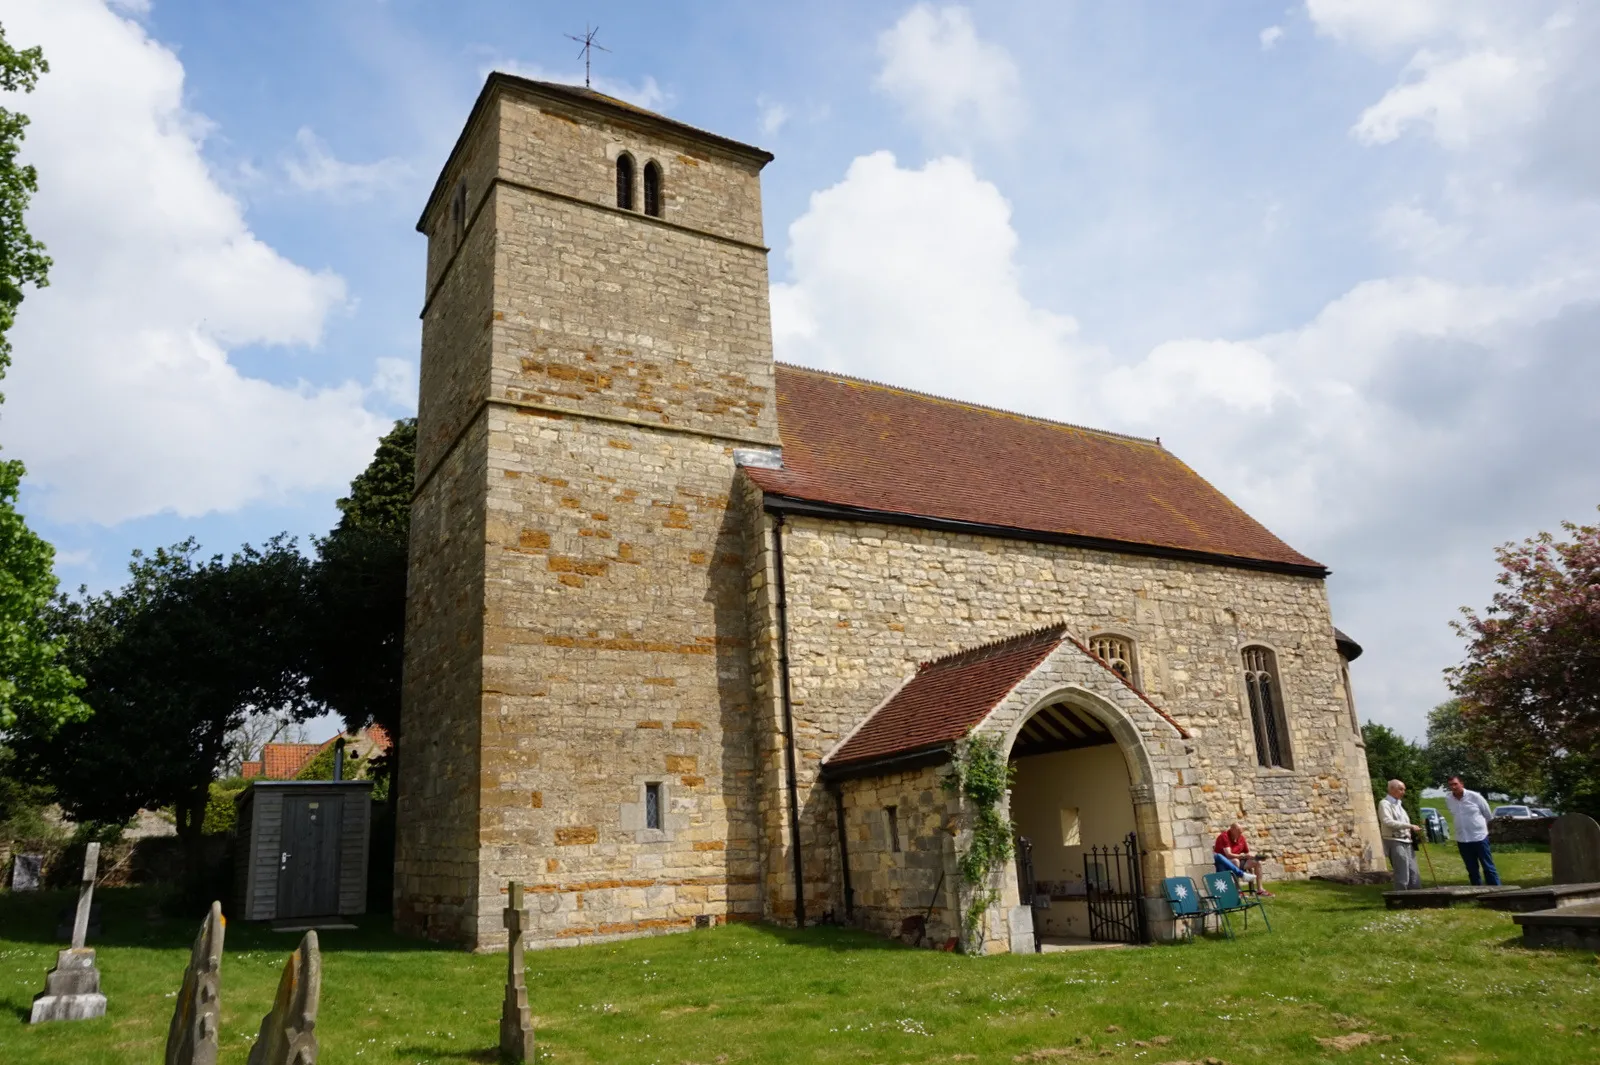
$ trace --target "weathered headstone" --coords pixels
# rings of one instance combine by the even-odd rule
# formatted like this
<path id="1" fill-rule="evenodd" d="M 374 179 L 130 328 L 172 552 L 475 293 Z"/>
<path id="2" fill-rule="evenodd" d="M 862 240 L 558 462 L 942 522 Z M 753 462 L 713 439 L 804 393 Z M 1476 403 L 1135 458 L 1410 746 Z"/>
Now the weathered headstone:
<path id="1" fill-rule="evenodd" d="M 308 931 L 287 962 L 279 984 L 273 1008 L 263 1019 L 257 1039 L 250 1052 L 247 1065 L 316 1065 L 318 1050 L 315 1028 L 320 996 L 321 964 L 316 931 Z"/>
<path id="2" fill-rule="evenodd" d="M 37 891 L 40 887 L 43 859 L 41 854 L 19 853 L 14 856 L 12 875 L 12 890 L 20 892 Z"/>
<path id="3" fill-rule="evenodd" d="M 535 1039 L 525 980 L 525 952 L 524 935 L 528 915 L 525 908 L 524 887 L 520 882 L 510 882 L 508 890 L 508 905 L 504 912 L 504 921 L 508 931 L 508 972 L 500 1028 L 500 1049 L 502 1057 L 512 1062 L 531 1062 L 535 1060 Z"/>
<path id="4" fill-rule="evenodd" d="M 1551 829 L 1552 880 L 1557 884 L 1600 882 L 1600 823 L 1582 813 L 1569 813 L 1557 818 Z"/>
<path id="5" fill-rule="evenodd" d="M 220 974 L 226 923 L 219 902 L 214 902 L 194 942 L 169 1030 L 164 1065 L 216 1065 L 219 1047 Z"/>
<path id="6" fill-rule="evenodd" d="M 58 963 L 47 975 L 45 990 L 34 998 L 29 1023 L 57 1020 L 89 1019 L 106 1015 L 106 999 L 99 989 L 100 976 L 95 966 L 95 952 L 85 946 L 100 844 L 91 842 L 87 847 L 71 948 L 58 952 Z"/>

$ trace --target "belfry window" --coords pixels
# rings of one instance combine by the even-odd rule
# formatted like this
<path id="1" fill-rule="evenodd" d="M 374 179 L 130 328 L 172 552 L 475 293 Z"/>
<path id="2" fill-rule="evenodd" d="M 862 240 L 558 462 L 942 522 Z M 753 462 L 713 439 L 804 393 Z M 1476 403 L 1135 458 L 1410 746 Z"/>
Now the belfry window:
<path id="1" fill-rule="evenodd" d="M 1131 639 L 1113 634 L 1100 634 L 1090 638 L 1090 650 L 1109 665 L 1118 675 L 1131 684 L 1136 684 L 1134 643 Z"/>
<path id="2" fill-rule="evenodd" d="M 1292 768 L 1292 759 L 1289 746 L 1283 696 L 1274 653 L 1269 648 L 1251 645 L 1242 650 L 1244 674 L 1258 762 L 1260 766 Z"/>
<path id="3" fill-rule="evenodd" d="M 626 154 L 618 156 L 616 167 L 616 179 L 617 207 L 629 210 L 634 210 L 634 181 L 635 171 L 633 158 Z"/>
<path id="4" fill-rule="evenodd" d="M 458 239 L 464 236 L 467 206 L 467 184 L 463 177 L 457 184 L 451 199 L 450 210 L 450 220 L 454 236 Z"/>
<path id="5" fill-rule="evenodd" d="M 656 162 L 652 161 L 645 165 L 643 179 L 644 201 L 643 211 L 648 215 L 661 218 L 662 210 L 662 170 Z"/>

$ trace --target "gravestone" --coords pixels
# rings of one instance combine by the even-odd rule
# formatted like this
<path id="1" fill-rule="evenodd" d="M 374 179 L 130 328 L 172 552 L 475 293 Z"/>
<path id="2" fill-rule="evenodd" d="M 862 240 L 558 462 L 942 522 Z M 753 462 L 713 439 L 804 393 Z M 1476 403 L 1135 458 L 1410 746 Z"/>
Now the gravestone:
<path id="1" fill-rule="evenodd" d="M 164 1065 L 216 1065 L 219 1047 L 220 973 L 226 922 L 222 915 L 220 902 L 214 902 L 194 942 L 169 1030 Z"/>
<path id="2" fill-rule="evenodd" d="M 106 1000 L 99 987 L 100 975 L 95 966 L 95 952 L 85 946 L 100 844 L 91 842 L 86 849 L 82 881 L 70 949 L 59 951 L 57 965 L 47 974 L 46 989 L 34 998 L 29 1023 L 57 1020 L 87 1019 L 105 1016 Z"/>
<path id="3" fill-rule="evenodd" d="M 525 951 L 524 936 L 528 915 L 525 908 L 524 887 L 520 882 L 510 882 L 508 890 L 508 905 L 504 912 L 504 922 L 508 930 L 508 973 L 500 1027 L 500 1049 L 503 1059 L 515 1062 L 531 1062 L 536 1060 L 534 1034 L 525 981 Z"/>
<path id="4" fill-rule="evenodd" d="M 263 1019 L 257 1039 L 250 1052 L 247 1065 L 316 1065 L 318 1050 L 315 1028 L 320 996 L 321 963 L 316 931 L 308 931 L 287 962 L 279 984 L 273 1008 Z"/>
<path id="5" fill-rule="evenodd" d="M 1585 814 L 1569 813 L 1558 817 L 1551 828 L 1552 879 L 1555 884 L 1567 884 L 1600 882 L 1600 824 Z"/>
<path id="6" fill-rule="evenodd" d="M 26 892 L 39 890 L 42 871 L 43 855 L 39 854 L 19 853 L 14 856 L 12 875 L 12 891 Z"/>

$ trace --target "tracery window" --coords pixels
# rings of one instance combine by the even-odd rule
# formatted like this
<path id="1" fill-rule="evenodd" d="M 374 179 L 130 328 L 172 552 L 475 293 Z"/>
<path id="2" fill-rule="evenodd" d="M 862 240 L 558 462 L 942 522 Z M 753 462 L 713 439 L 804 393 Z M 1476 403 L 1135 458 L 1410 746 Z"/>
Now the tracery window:
<path id="1" fill-rule="evenodd" d="M 662 213 L 661 200 L 662 170 L 654 160 L 646 164 L 643 177 L 644 195 L 644 213 L 651 216 L 660 217 Z"/>
<path id="2" fill-rule="evenodd" d="M 1136 661 L 1133 640 L 1114 634 L 1100 634 L 1090 638 L 1090 650 L 1110 665 L 1113 670 L 1131 684 L 1136 684 L 1135 674 Z"/>
<path id="3" fill-rule="evenodd" d="M 1282 688 L 1273 651 L 1263 646 L 1249 646 L 1242 650 L 1243 667 L 1258 761 L 1261 766 L 1292 768 L 1292 758 L 1289 746 Z"/>
<path id="4" fill-rule="evenodd" d="M 616 165 L 616 181 L 617 207 L 629 210 L 634 210 L 634 188 L 635 164 L 631 155 L 623 154 L 618 157 Z"/>

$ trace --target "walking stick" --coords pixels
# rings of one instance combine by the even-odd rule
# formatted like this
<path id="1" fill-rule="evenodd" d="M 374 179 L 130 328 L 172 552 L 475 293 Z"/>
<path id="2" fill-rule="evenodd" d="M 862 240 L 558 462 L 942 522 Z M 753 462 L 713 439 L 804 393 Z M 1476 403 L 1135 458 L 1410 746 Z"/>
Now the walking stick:
<path id="1" fill-rule="evenodd" d="M 1434 888 L 1438 887 L 1436 872 L 1431 859 L 1431 853 L 1428 849 L 1426 839 L 1421 842 L 1421 848 L 1427 860 L 1430 870 L 1430 878 L 1432 879 Z"/>

